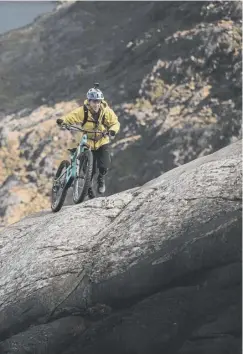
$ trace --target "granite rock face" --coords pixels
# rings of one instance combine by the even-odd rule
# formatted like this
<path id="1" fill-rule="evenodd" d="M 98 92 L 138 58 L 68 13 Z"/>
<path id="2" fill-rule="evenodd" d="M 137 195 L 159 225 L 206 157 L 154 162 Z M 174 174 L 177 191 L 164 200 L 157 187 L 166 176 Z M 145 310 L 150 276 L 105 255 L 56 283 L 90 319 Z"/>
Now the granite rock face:
<path id="1" fill-rule="evenodd" d="M 105 198 L 100 198 L 75 206 L 66 206 L 56 215 L 47 210 L 29 216 L 3 230 L 0 235 L 0 352 L 6 354 L 23 354 L 27 352 L 43 354 L 106 353 L 136 354 L 163 353 L 193 354 L 216 353 L 241 353 L 241 227 L 242 197 L 241 182 L 242 176 L 241 153 L 242 145 L 239 141 L 210 155 L 202 157 L 168 172 L 142 186 Z"/>

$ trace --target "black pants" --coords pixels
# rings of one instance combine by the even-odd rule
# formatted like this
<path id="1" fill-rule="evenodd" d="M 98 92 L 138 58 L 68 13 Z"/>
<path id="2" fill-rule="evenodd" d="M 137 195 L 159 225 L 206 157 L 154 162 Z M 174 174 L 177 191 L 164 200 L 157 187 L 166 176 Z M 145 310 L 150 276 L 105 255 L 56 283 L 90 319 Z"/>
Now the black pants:
<path id="1" fill-rule="evenodd" d="M 105 175 L 107 172 L 110 166 L 111 161 L 109 149 L 109 145 L 107 144 L 103 145 L 98 149 L 96 150 L 92 150 L 93 156 L 93 170 L 92 179 L 96 172 L 97 166 L 99 170 L 99 172 L 101 175 Z"/>

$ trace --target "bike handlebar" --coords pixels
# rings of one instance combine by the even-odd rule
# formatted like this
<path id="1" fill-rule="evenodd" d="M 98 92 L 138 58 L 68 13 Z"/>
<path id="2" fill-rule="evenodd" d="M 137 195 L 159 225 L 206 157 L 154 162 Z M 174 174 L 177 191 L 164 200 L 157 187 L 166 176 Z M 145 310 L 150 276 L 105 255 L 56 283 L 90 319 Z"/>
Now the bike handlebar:
<path id="1" fill-rule="evenodd" d="M 87 133 L 92 133 L 101 134 L 105 136 L 105 135 L 109 135 L 109 133 L 107 132 L 101 131 L 95 130 L 97 131 L 92 130 L 92 131 L 81 128 L 74 125 L 68 124 L 62 124 L 62 126 L 60 126 L 68 130 L 76 130 L 81 131 Z"/>

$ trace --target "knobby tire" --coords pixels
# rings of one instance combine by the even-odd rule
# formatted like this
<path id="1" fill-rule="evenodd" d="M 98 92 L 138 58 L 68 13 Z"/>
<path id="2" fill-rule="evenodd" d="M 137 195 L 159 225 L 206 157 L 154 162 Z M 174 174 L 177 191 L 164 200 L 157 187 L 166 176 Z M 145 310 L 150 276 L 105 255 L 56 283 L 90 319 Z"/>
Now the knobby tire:
<path id="1" fill-rule="evenodd" d="M 66 179 L 66 171 L 65 174 L 63 177 L 64 181 L 65 179 L 64 186 L 59 188 L 62 188 L 62 190 L 58 198 L 55 197 L 56 194 L 54 190 L 54 186 L 53 184 L 52 191 L 52 199 L 51 208 L 53 212 L 58 212 L 62 207 L 64 203 L 66 196 L 67 192 Z M 59 177 L 64 171 L 65 168 L 67 172 L 67 170 L 70 164 L 70 162 L 66 160 L 63 160 L 60 164 L 56 173 L 55 178 L 55 179 Z"/>
<path id="2" fill-rule="evenodd" d="M 93 164 L 93 155 L 91 151 L 92 150 L 85 150 L 82 154 L 81 156 L 79 170 L 78 177 L 75 178 L 73 188 L 73 202 L 76 204 L 81 203 L 85 198 L 88 192 L 88 190 L 90 186 L 92 176 Z M 81 179 L 83 180 L 83 184 L 82 188 L 79 189 L 78 183 L 81 182 Z M 78 187 L 78 192 L 76 195 L 76 190 Z M 85 173 L 83 170 L 85 167 Z M 83 179 L 81 176 L 82 175 Z"/>

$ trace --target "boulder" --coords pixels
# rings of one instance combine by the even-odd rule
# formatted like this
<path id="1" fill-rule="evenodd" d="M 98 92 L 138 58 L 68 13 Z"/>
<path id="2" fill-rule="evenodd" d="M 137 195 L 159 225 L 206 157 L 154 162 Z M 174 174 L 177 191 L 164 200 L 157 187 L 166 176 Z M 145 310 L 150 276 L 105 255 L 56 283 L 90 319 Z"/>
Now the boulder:
<path id="1" fill-rule="evenodd" d="M 66 206 L 58 213 L 54 214 L 47 210 L 29 216 L 5 228 L 0 234 L 0 352 L 6 354 L 18 353 L 59 354 L 102 354 L 146 354 L 153 353 L 204 354 L 241 353 L 241 179 L 242 175 L 241 156 L 242 141 L 238 141 L 210 155 L 202 157 L 168 172 L 142 186 L 104 198 L 94 199 L 75 206 Z"/>

